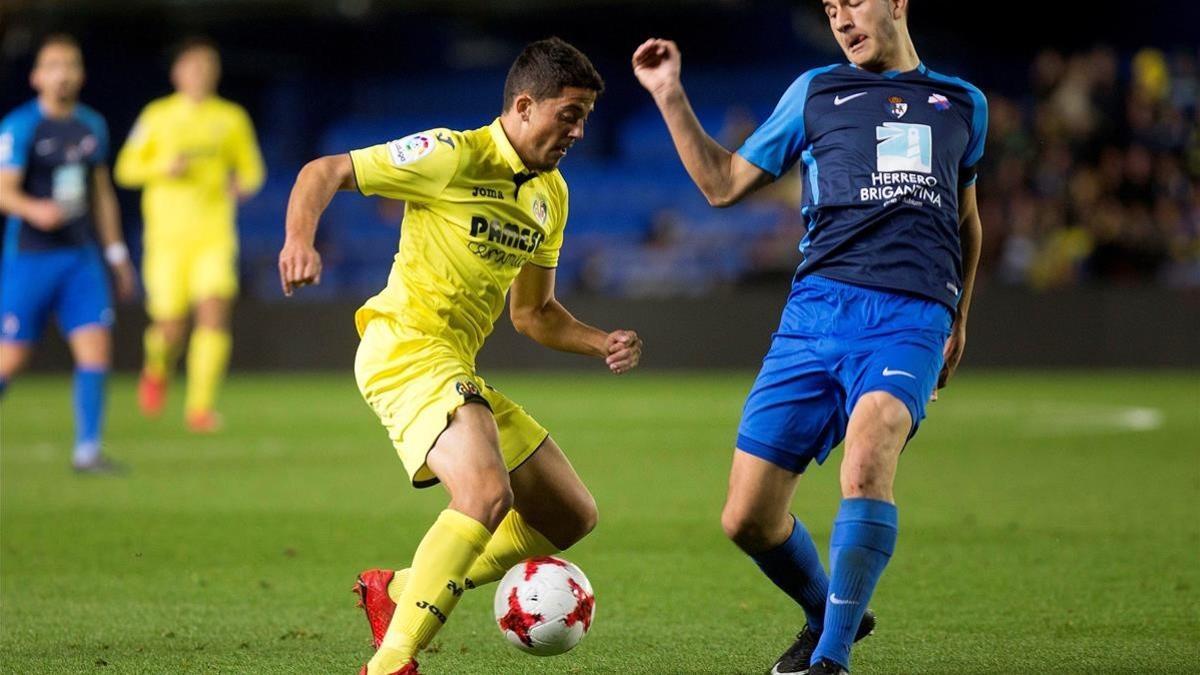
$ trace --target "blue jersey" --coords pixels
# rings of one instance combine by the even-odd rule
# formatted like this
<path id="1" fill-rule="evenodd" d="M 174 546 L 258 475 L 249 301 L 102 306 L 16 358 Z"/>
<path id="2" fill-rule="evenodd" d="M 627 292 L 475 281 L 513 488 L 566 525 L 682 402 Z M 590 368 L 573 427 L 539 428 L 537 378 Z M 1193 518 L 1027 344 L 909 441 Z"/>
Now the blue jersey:
<path id="1" fill-rule="evenodd" d="M 770 118 L 737 151 L 748 161 L 778 178 L 799 161 L 803 161 L 805 191 L 802 208 L 808 232 L 799 246 L 804 258 L 797 271 L 798 278 L 814 273 L 850 283 L 921 296 L 955 308 L 962 289 L 962 265 L 958 212 L 958 191 L 975 181 L 975 168 L 982 155 L 987 124 L 987 103 L 981 91 L 963 80 L 934 73 L 921 65 L 909 72 L 872 73 L 845 63 L 806 71 L 786 91 Z"/>
<path id="2" fill-rule="evenodd" d="M 5 246 L 6 256 L 21 252 L 44 251 L 82 246 L 94 242 L 94 227 L 91 205 L 92 173 L 96 166 L 106 163 L 109 150 L 108 131 L 103 117 L 91 108 L 78 103 L 69 117 L 58 119 L 45 116 L 36 99 L 14 110 L 0 122 L 0 170 L 17 170 L 22 172 L 22 190 L 31 197 L 54 199 L 64 210 L 67 220 L 61 228 L 47 232 L 35 228 L 15 215 L 8 216 Z"/>

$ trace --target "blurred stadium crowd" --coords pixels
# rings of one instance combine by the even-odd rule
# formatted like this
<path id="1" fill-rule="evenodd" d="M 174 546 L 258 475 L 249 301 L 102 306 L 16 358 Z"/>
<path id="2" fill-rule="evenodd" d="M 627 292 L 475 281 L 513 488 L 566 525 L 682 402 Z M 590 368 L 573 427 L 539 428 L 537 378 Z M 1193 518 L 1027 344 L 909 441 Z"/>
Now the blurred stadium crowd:
<path id="1" fill-rule="evenodd" d="M 653 31 L 678 37 L 685 54 L 684 80 L 700 121 L 728 147 L 736 147 L 767 116 L 788 84 L 805 69 L 839 60 L 816 2 L 806 11 L 769 3 L 729 9 L 720 3 L 660 11 L 643 5 L 628 21 L 600 2 L 590 13 L 571 11 L 437 15 L 431 12 L 386 11 L 385 3 L 361 16 L 325 16 L 250 2 L 257 15 L 184 2 L 158 7 L 164 31 L 129 32 L 137 20 L 125 11 L 93 12 L 86 21 L 62 12 L 33 12 L 0 31 L 0 53 L 9 72 L 0 71 L 0 98 L 8 109 L 29 97 L 23 70 L 41 27 L 79 26 L 90 77 L 82 98 L 108 116 L 114 148 L 123 143 L 141 105 L 169 91 L 161 56 L 167 35 L 214 34 L 222 48 L 226 76 L 219 91 L 251 111 L 268 168 L 267 184 L 240 211 L 242 294 L 269 301 L 281 300 L 276 269 L 287 195 L 304 160 L 386 141 L 430 127 L 476 128 L 496 116 L 507 63 L 522 39 L 556 33 L 564 23 L 595 23 L 596 35 L 583 30 L 577 42 L 593 58 L 609 85 L 589 123 L 588 136 L 561 164 L 571 190 L 571 212 L 558 280 L 560 291 L 637 296 L 701 296 L 755 284 L 783 285 L 799 262 L 801 178 L 798 169 L 736 208 L 711 209 L 684 172 L 657 111 L 628 71 L 629 50 Z M 1132 16 L 1106 39 L 1111 46 L 1038 49 L 1054 31 L 1052 19 L 1022 42 L 1009 30 L 1023 19 L 996 17 L 995 31 L 965 36 L 953 24 L 958 10 L 939 13 L 930 0 L 922 20 L 942 22 L 922 54 L 935 71 L 966 77 L 990 97 L 990 129 L 978 187 L 985 236 L 980 283 L 1044 289 L 1068 286 L 1128 284 L 1200 288 L 1200 55 L 1188 31 Z M 340 194 L 330 208 L 317 238 L 327 263 L 322 285 L 303 298 L 360 300 L 384 286 L 404 205 Z M 761 39 L 732 52 L 707 37 L 715 21 L 733 35 L 758 34 Z M 140 222 L 136 193 L 121 192 L 125 224 L 136 252 Z M 1158 40 L 1186 48 L 1137 48 Z M 195 12 L 188 26 L 177 15 L 186 7 Z M 266 20 L 278 28 L 268 34 L 256 30 Z M 394 41 L 400 27 L 419 28 Z M 389 58 L 379 58 L 379 45 L 387 45 Z"/>

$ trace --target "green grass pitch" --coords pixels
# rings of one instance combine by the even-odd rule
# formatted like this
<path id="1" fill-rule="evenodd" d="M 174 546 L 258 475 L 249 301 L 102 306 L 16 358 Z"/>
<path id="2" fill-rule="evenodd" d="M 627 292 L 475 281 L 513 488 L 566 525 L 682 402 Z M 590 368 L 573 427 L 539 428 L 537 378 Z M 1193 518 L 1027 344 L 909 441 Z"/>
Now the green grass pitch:
<path id="1" fill-rule="evenodd" d="M 170 414 L 156 422 L 139 419 L 130 378 L 113 381 L 107 447 L 134 469 L 126 478 L 74 477 L 67 468 L 71 432 L 69 379 L 61 376 L 18 379 L 3 403 L 0 436 L 0 671 L 7 673 L 353 673 L 370 656 L 368 629 L 349 591 L 356 572 L 370 566 L 403 565 L 446 499 L 439 489 L 414 491 L 348 372 L 328 375 L 234 376 L 223 399 L 228 431 L 208 438 L 182 432 L 177 388 Z M 1200 373 L 1003 373 L 966 372 L 945 392 L 901 462 L 898 491 L 901 519 L 899 548 L 872 602 L 880 620 L 878 631 L 855 650 L 855 673 L 1099 673 L 1200 671 Z M 573 653 L 548 659 L 526 656 L 506 644 L 491 621 L 492 587 L 469 592 L 421 662 L 432 674 L 641 673 L 763 673 L 800 627 L 803 615 L 724 538 L 718 523 L 736 423 L 753 373 L 645 374 L 622 378 L 576 374 L 487 373 L 489 381 L 523 404 L 553 432 L 597 497 L 601 515 L 599 529 L 566 555 L 586 570 L 597 592 L 597 618 L 590 636 Z M 837 455 L 803 479 L 794 505 L 824 551 L 837 502 Z"/>

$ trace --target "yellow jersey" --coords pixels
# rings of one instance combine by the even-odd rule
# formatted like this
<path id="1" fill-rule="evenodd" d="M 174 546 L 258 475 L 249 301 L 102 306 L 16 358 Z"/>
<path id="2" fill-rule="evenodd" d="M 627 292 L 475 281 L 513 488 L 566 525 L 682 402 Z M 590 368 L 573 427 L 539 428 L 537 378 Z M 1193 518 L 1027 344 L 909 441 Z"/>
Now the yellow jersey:
<path id="1" fill-rule="evenodd" d="M 246 194 L 256 192 L 263 183 L 265 170 L 250 118 L 240 105 L 215 96 L 198 103 L 178 93 L 151 102 L 143 109 L 117 159 L 114 174 L 117 183 L 126 188 L 143 188 L 142 202 L 146 246 L 236 243 L 235 214 L 237 197 L 233 190 Z M 181 177 L 169 176 L 169 169 L 179 155 L 187 158 L 187 169 Z"/>
<path id="2" fill-rule="evenodd" d="M 497 119 L 491 125 L 466 132 L 437 128 L 350 153 L 358 190 L 365 195 L 377 195 L 406 201 L 399 245 L 385 290 L 368 300 L 355 315 L 360 336 L 372 317 L 383 314 L 397 323 L 404 333 L 415 338 L 429 337 L 445 341 L 472 366 L 476 355 L 504 307 L 506 293 L 525 264 L 556 268 L 568 213 L 568 190 L 558 169 L 534 174 L 523 164 Z"/>

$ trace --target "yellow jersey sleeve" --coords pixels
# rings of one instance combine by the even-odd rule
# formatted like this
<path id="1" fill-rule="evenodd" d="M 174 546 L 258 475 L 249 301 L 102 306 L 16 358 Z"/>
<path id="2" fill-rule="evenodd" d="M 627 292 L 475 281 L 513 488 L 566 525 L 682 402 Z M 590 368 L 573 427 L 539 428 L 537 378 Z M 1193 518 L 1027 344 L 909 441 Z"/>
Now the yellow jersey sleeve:
<path id="1" fill-rule="evenodd" d="M 468 152 L 461 134 L 447 129 L 433 129 L 381 144 L 350 152 L 356 183 L 360 192 L 365 195 L 376 195 L 399 200 L 427 203 L 437 199 L 457 174 L 461 163 Z"/>
<path id="2" fill-rule="evenodd" d="M 154 128 L 159 116 L 159 107 L 152 103 L 141 111 L 125 143 L 119 151 L 114 169 L 114 178 L 117 184 L 128 189 L 141 187 L 154 178 L 166 175 L 172 158 L 166 153 L 162 152 L 155 140 Z"/>
<path id="3" fill-rule="evenodd" d="M 245 195 L 253 194 L 260 189 L 265 179 L 265 168 L 252 123 L 246 111 L 238 106 L 233 110 L 231 130 L 227 146 L 238 190 Z"/>
<path id="4" fill-rule="evenodd" d="M 547 234 L 547 238 L 532 256 L 529 261 L 540 267 L 549 268 L 557 268 L 564 237 L 564 233 L 569 211 L 569 197 L 566 183 L 560 178 L 557 182 L 558 189 L 552 198 L 553 202 L 550 207 L 554 216 L 550 230 Z"/>

